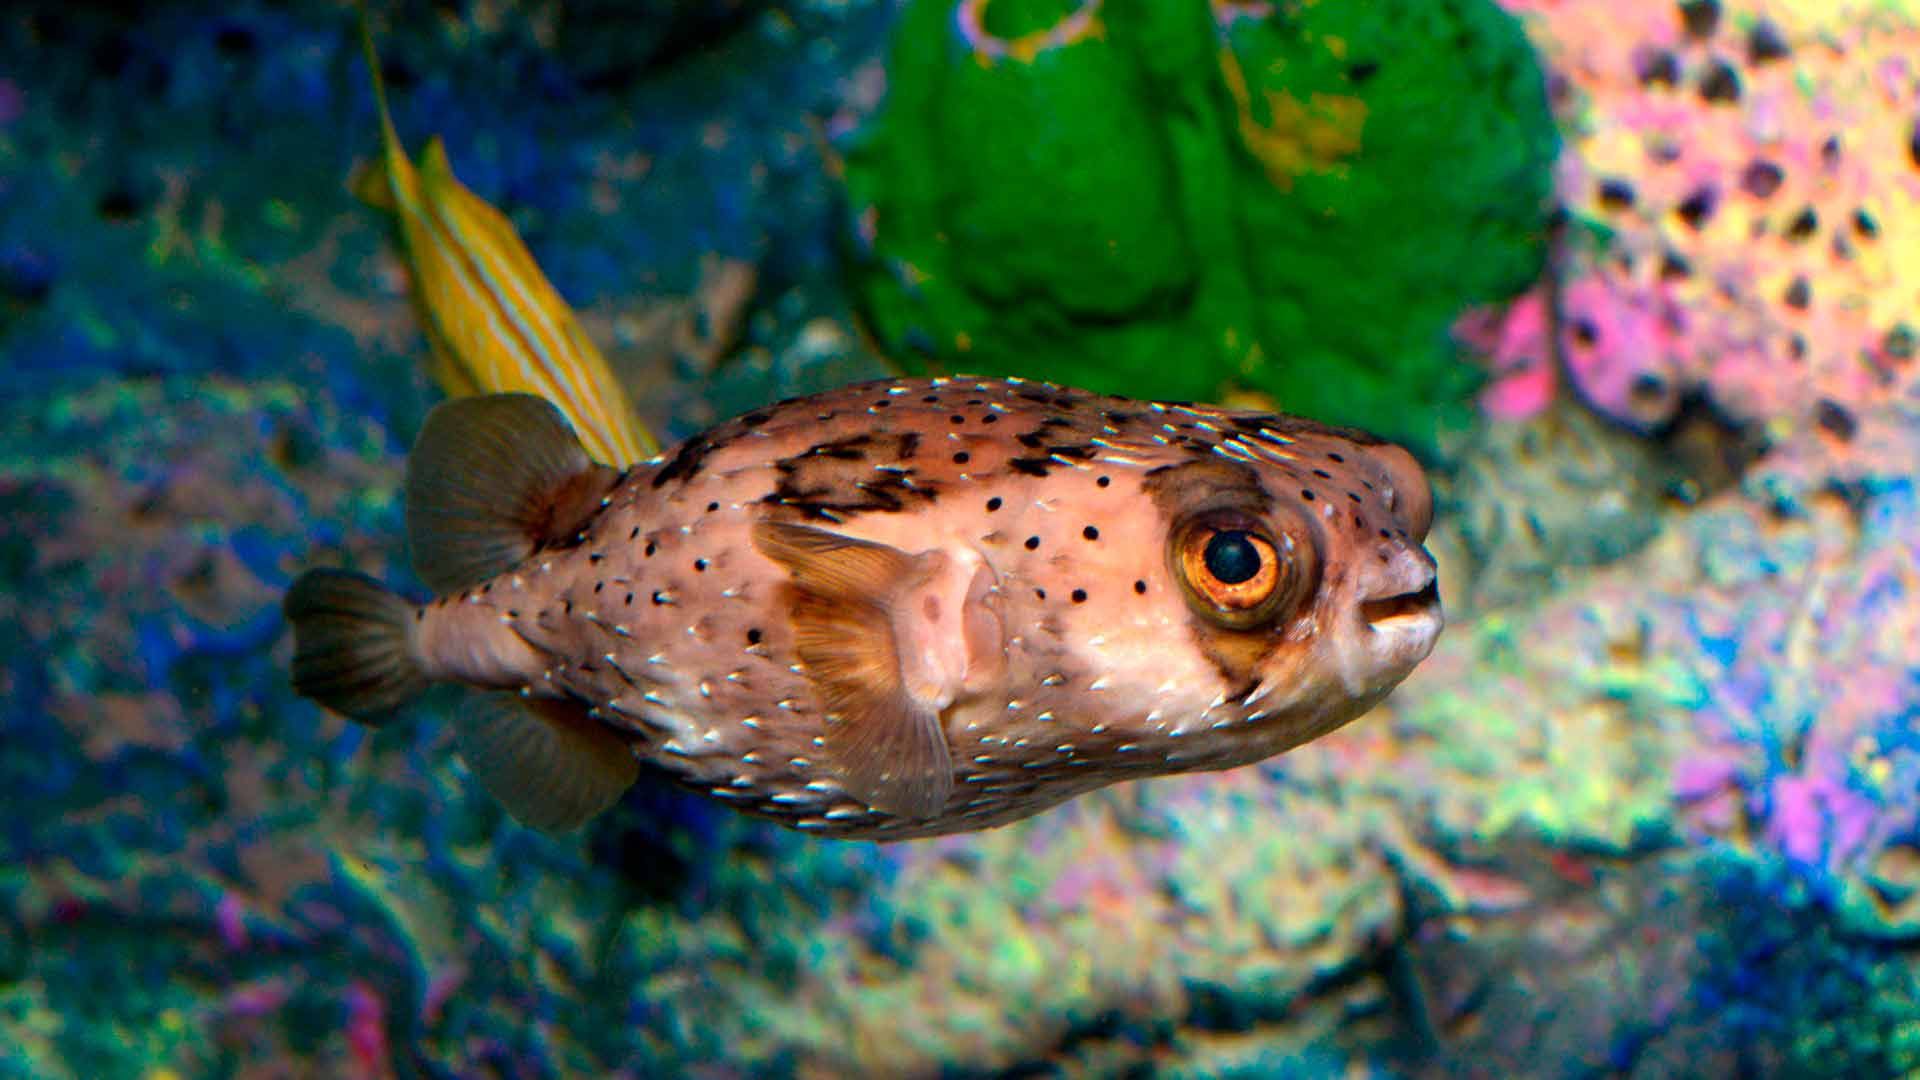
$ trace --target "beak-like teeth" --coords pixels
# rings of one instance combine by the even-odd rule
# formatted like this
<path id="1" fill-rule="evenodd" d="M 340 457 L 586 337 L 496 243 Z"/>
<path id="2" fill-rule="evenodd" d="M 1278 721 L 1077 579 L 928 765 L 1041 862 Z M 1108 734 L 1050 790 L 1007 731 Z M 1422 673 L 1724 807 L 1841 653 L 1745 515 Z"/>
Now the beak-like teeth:
<path id="1" fill-rule="evenodd" d="M 1361 614 L 1364 621 L 1372 626 L 1397 617 L 1425 615 L 1438 609 L 1440 603 L 1437 578 L 1429 578 L 1425 586 L 1419 590 L 1361 603 Z"/>

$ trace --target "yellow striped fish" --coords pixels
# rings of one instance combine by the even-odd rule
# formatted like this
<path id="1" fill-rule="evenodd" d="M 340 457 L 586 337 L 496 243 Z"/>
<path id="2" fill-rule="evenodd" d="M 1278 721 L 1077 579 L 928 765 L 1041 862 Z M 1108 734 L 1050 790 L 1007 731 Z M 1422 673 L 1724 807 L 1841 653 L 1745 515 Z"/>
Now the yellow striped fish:
<path id="1" fill-rule="evenodd" d="M 638 417 L 630 399 L 568 305 L 548 281 L 505 216 L 455 179 L 440 138 L 431 140 L 416 169 L 408 157 L 392 123 L 378 61 L 363 5 L 359 27 L 382 125 L 382 165 L 356 187 L 363 198 L 396 214 L 404 255 L 413 280 L 413 298 L 434 356 L 432 375 L 451 396 L 518 391 L 544 397 L 561 410 L 594 460 L 625 467 L 656 453 L 659 445 Z"/>

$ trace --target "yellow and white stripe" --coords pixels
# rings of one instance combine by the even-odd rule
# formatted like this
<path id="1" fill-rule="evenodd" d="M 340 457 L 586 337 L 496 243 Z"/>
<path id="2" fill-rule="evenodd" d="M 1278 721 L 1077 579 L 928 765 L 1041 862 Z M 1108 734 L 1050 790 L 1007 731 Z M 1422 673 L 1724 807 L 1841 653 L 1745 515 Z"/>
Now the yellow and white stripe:
<path id="1" fill-rule="evenodd" d="M 416 170 L 395 132 L 363 5 L 360 31 L 380 116 L 384 174 L 365 187 L 396 215 L 417 309 L 434 355 L 433 376 L 450 395 L 518 391 L 541 395 L 559 408 L 576 430 L 585 449 L 598 461 L 622 467 L 658 453 L 658 443 L 638 418 L 631 401 L 563 298 L 545 277 L 506 217 L 454 178 L 441 140 L 431 140 Z"/>

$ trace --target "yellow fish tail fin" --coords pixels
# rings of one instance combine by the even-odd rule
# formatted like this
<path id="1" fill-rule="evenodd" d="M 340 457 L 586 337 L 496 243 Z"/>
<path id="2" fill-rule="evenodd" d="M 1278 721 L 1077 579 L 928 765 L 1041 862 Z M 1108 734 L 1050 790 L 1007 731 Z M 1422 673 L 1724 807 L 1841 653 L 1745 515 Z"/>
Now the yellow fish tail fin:
<path id="1" fill-rule="evenodd" d="M 417 167 L 408 159 L 392 123 L 363 2 L 360 6 L 361 35 L 381 117 L 385 198 L 396 215 L 419 313 L 434 351 L 433 376 L 449 394 L 521 392 L 542 396 L 560 409 L 594 459 L 623 467 L 656 453 L 660 446 L 639 419 L 630 398 L 561 295 L 551 285 L 506 216 L 457 180 L 438 137 L 429 142 Z M 375 170 L 368 170 L 355 189 L 374 202 Z"/>

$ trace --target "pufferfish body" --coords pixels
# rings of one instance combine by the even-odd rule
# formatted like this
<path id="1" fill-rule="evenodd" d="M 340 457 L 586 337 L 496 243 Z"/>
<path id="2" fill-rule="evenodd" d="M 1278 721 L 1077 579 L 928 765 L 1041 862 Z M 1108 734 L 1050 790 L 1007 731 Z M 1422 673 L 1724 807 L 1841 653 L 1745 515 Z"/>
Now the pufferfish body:
<path id="1" fill-rule="evenodd" d="M 456 745 L 476 778 L 525 824 L 572 829 L 614 802 L 647 760 L 683 784 L 751 812 L 815 834 L 892 841 L 1003 825 L 1115 781 L 1256 762 L 1332 731 L 1376 705 L 1429 653 L 1442 626 L 1433 560 L 1422 546 L 1432 516 L 1429 485 L 1410 454 L 1363 433 L 1269 413 L 1129 400 L 1014 379 L 931 378 L 862 384 L 777 404 L 730 420 L 622 473 L 591 462 L 556 409 L 534 396 L 505 394 L 449 400 L 429 415 L 409 463 L 405 509 L 416 569 L 437 597 L 419 606 L 354 573 L 311 570 L 289 592 L 296 688 L 349 717 L 380 724 L 433 682 L 454 681 L 488 692 L 455 712 Z"/>

